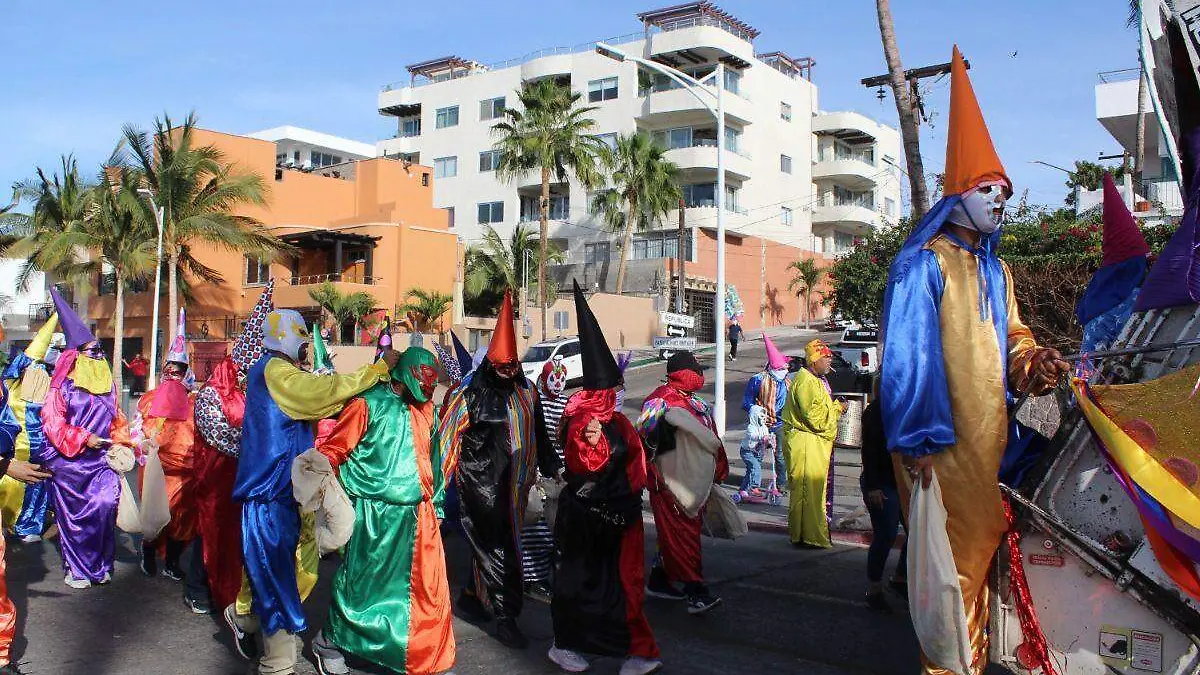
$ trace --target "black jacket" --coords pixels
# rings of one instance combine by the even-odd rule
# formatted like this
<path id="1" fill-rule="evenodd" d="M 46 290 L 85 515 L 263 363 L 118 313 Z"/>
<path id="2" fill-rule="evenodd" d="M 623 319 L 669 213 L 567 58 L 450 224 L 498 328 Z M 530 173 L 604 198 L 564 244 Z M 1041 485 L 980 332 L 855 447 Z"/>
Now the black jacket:
<path id="1" fill-rule="evenodd" d="M 864 410 L 862 418 L 862 475 L 861 479 L 864 492 L 887 488 L 896 488 L 896 480 L 891 456 L 888 452 L 879 401 L 877 397 Z"/>

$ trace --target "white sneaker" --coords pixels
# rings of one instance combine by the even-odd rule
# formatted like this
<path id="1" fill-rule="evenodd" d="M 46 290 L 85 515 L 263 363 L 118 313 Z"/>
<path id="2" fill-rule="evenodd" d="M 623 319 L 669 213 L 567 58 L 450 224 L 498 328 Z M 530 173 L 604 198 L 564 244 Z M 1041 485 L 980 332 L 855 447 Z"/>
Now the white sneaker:
<path id="1" fill-rule="evenodd" d="M 101 585 L 106 585 L 111 583 L 112 577 L 110 572 L 106 572 L 102 579 L 98 583 Z"/>
<path id="2" fill-rule="evenodd" d="M 321 675 L 348 675 L 350 671 L 343 655 L 333 644 L 324 637 L 323 631 L 319 631 L 312 641 L 312 650 L 317 662 L 318 670 Z"/>
<path id="3" fill-rule="evenodd" d="M 660 661 L 637 656 L 629 656 L 623 663 L 620 670 L 620 675 L 648 675 L 659 672 L 662 668 L 662 662 Z"/>
<path id="4" fill-rule="evenodd" d="M 74 589 L 80 590 L 90 588 L 92 585 L 91 581 L 86 579 L 76 579 L 68 572 L 64 578 L 64 583 Z"/>
<path id="5" fill-rule="evenodd" d="M 21 543 L 30 544 L 36 543 L 42 541 L 42 536 L 35 534 L 21 536 L 20 538 Z"/>
<path id="6" fill-rule="evenodd" d="M 581 655 L 573 651 L 559 648 L 552 646 L 548 653 L 548 658 L 566 672 L 577 673 L 587 671 L 590 667 L 589 662 Z"/>

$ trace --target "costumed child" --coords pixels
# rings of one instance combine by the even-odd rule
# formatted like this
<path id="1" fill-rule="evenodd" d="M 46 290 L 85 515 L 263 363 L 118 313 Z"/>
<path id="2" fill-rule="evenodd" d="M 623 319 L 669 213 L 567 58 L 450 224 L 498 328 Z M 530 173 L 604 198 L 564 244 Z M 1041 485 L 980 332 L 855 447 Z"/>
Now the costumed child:
<path id="1" fill-rule="evenodd" d="M 766 424 L 766 411 L 762 406 L 752 405 L 750 411 L 745 434 L 739 446 L 739 450 L 746 469 L 739 491 L 733 498 L 734 502 L 760 503 L 766 501 L 775 504 L 782 496 L 777 487 L 774 468 L 775 442 L 776 438 Z"/>

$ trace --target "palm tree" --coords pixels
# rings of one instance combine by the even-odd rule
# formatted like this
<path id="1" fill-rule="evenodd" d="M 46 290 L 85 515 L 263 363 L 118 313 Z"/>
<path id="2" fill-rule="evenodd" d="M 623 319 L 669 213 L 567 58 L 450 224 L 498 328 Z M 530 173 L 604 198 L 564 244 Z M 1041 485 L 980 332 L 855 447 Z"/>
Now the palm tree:
<path id="1" fill-rule="evenodd" d="M 678 182 L 678 166 L 663 157 L 665 150 L 642 131 L 618 137 L 615 152 L 611 153 L 606 164 L 611 171 L 611 182 L 614 187 L 598 193 L 593 199 L 592 211 L 602 214 L 604 221 L 609 227 L 623 232 L 623 243 L 616 281 L 616 294 L 622 294 L 634 229 L 642 230 L 652 228 L 673 209 L 678 207 L 681 192 Z"/>
<path id="2" fill-rule="evenodd" d="M 353 322 L 352 336 L 349 342 L 354 342 L 353 334 L 356 334 L 364 318 L 375 310 L 376 300 L 370 293 L 365 292 L 341 293 L 334 283 L 327 281 L 308 292 L 310 298 L 332 317 L 338 329 L 338 335 L 342 343 L 347 342 L 344 329 L 346 323 Z"/>
<path id="3" fill-rule="evenodd" d="M 63 155 L 60 161 L 60 170 L 48 175 L 39 166 L 35 176 L 14 186 L 19 196 L 33 203 L 32 214 L 26 215 L 8 213 L 5 217 L 10 233 L 19 238 L 4 249 L 4 257 L 25 259 L 17 278 L 17 289 L 26 290 L 33 273 L 39 271 L 52 271 L 68 261 L 73 262 L 78 252 L 69 241 L 57 235 L 78 229 L 91 209 L 95 195 L 92 185 L 80 176 L 76 160 L 70 155 Z"/>
<path id="4" fill-rule="evenodd" d="M 788 285 L 789 291 L 795 291 L 799 297 L 804 297 L 806 327 L 811 326 L 811 297 L 817 286 L 819 286 L 826 275 L 826 271 L 818 266 L 812 258 L 806 258 L 789 263 L 787 269 L 793 271 L 793 276 Z"/>
<path id="5" fill-rule="evenodd" d="M 542 240 L 534 239 L 532 230 L 524 225 L 518 225 L 507 242 L 491 227 L 486 227 L 480 244 L 466 249 L 464 290 L 477 311 L 494 312 L 499 305 L 505 288 L 520 288 L 524 283 L 527 275 L 526 264 L 533 252 L 540 250 Z M 550 242 L 546 247 L 547 264 L 556 264 L 565 261 L 565 254 Z M 553 284 L 548 282 L 546 297 L 555 295 Z M 525 308 L 516 308 L 518 314 Z"/>
<path id="6" fill-rule="evenodd" d="M 410 327 L 414 332 L 426 332 L 434 328 L 441 317 L 452 307 L 453 297 L 450 295 L 416 286 L 406 293 L 406 303 L 399 309 L 409 317 Z"/>
<path id="7" fill-rule="evenodd" d="M 586 189 L 592 189 L 601 183 L 600 168 L 609 148 L 591 132 L 597 124 L 589 115 L 595 107 L 577 107 L 582 94 L 572 92 L 569 87 L 547 78 L 524 87 L 517 93 L 522 109 L 507 108 L 504 112 L 504 121 L 494 125 L 491 130 L 499 138 L 494 147 L 500 152 L 496 175 L 510 181 L 536 170 L 541 172 L 539 253 L 538 258 L 538 299 L 542 315 L 542 340 L 546 338 L 546 314 L 550 299 L 546 275 L 549 253 L 549 238 L 548 227 L 551 178 L 564 183 L 571 172 Z"/>
<path id="8" fill-rule="evenodd" d="M 918 222 L 930 208 L 928 188 L 925 182 L 923 164 L 919 144 L 919 132 L 916 108 L 910 94 L 909 83 L 905 80 L 890 9 L 889 0 L 876 0 L 879 27 L 899 119 L 910 182 L 912 205 L 911 217 Z"/>
<path id="9" fill-rule="evenodd" d="M 1145 153 L 1145 113 L 1147 90 L 1147 79 L 1148 75 L 1145 70 L 1139 47 L 1138 60 L 1138 69 L 1139 79 L 1137 111 L 1135 138 L 1135 148 L 1133 160 L 1133 178 L 1138 184 L 1134 187 L 1140 186 L 1143 163 L 1143 157 Z M 1137 28 L 1139 44 L 1141 39 L 1141 0 L 1129 0 L 1129 11 L 1126 21 L 1127 28 Z"/>
<path id="10" fill-rule="evenodd" d="M 196 117 L 193 112 L 177 127 L 168 115 L 156 120 L 153 135 L 128 124 L 123 129 L 123 142 L 128 146 L 132 164 L 141 172 L 145 188 L 151 191 L 158 206 L 163 209 L 163 238 L 168 277 L 169 317 L 178 316 L 181 270 L 204 282 L 219 283 L 224 281 L 216 271 L 201 264 L 191 253 L 192 245 L 203 242 L 240 255 L 273 256 L 289 248 L 273 236 L 256 219 L 235 213 L 240 207 L 267 204 L 268 186 L 258 174 L 238 172 L 216 146 L 195 146 Z M 168 343 L 173 339 L 176 327 L 169 321 Z M 148 217 L 153 218 L 153 211 L 148 203 L 142 202 Z"/>

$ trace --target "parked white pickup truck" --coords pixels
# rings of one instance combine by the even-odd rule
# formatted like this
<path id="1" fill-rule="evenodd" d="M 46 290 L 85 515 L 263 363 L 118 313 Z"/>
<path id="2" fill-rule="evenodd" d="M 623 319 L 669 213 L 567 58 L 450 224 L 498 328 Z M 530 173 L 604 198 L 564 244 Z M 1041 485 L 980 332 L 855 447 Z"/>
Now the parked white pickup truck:
<path id="1" fill-rule="evenodd" d="M 832 347 L 832 351 L 839 353 L 856 373 L 862 375 L 872 375 L 879 370 L 879 361 L 878 331 L 874 328 L 851 326 L 844 331 L 840 342 Z"/>

